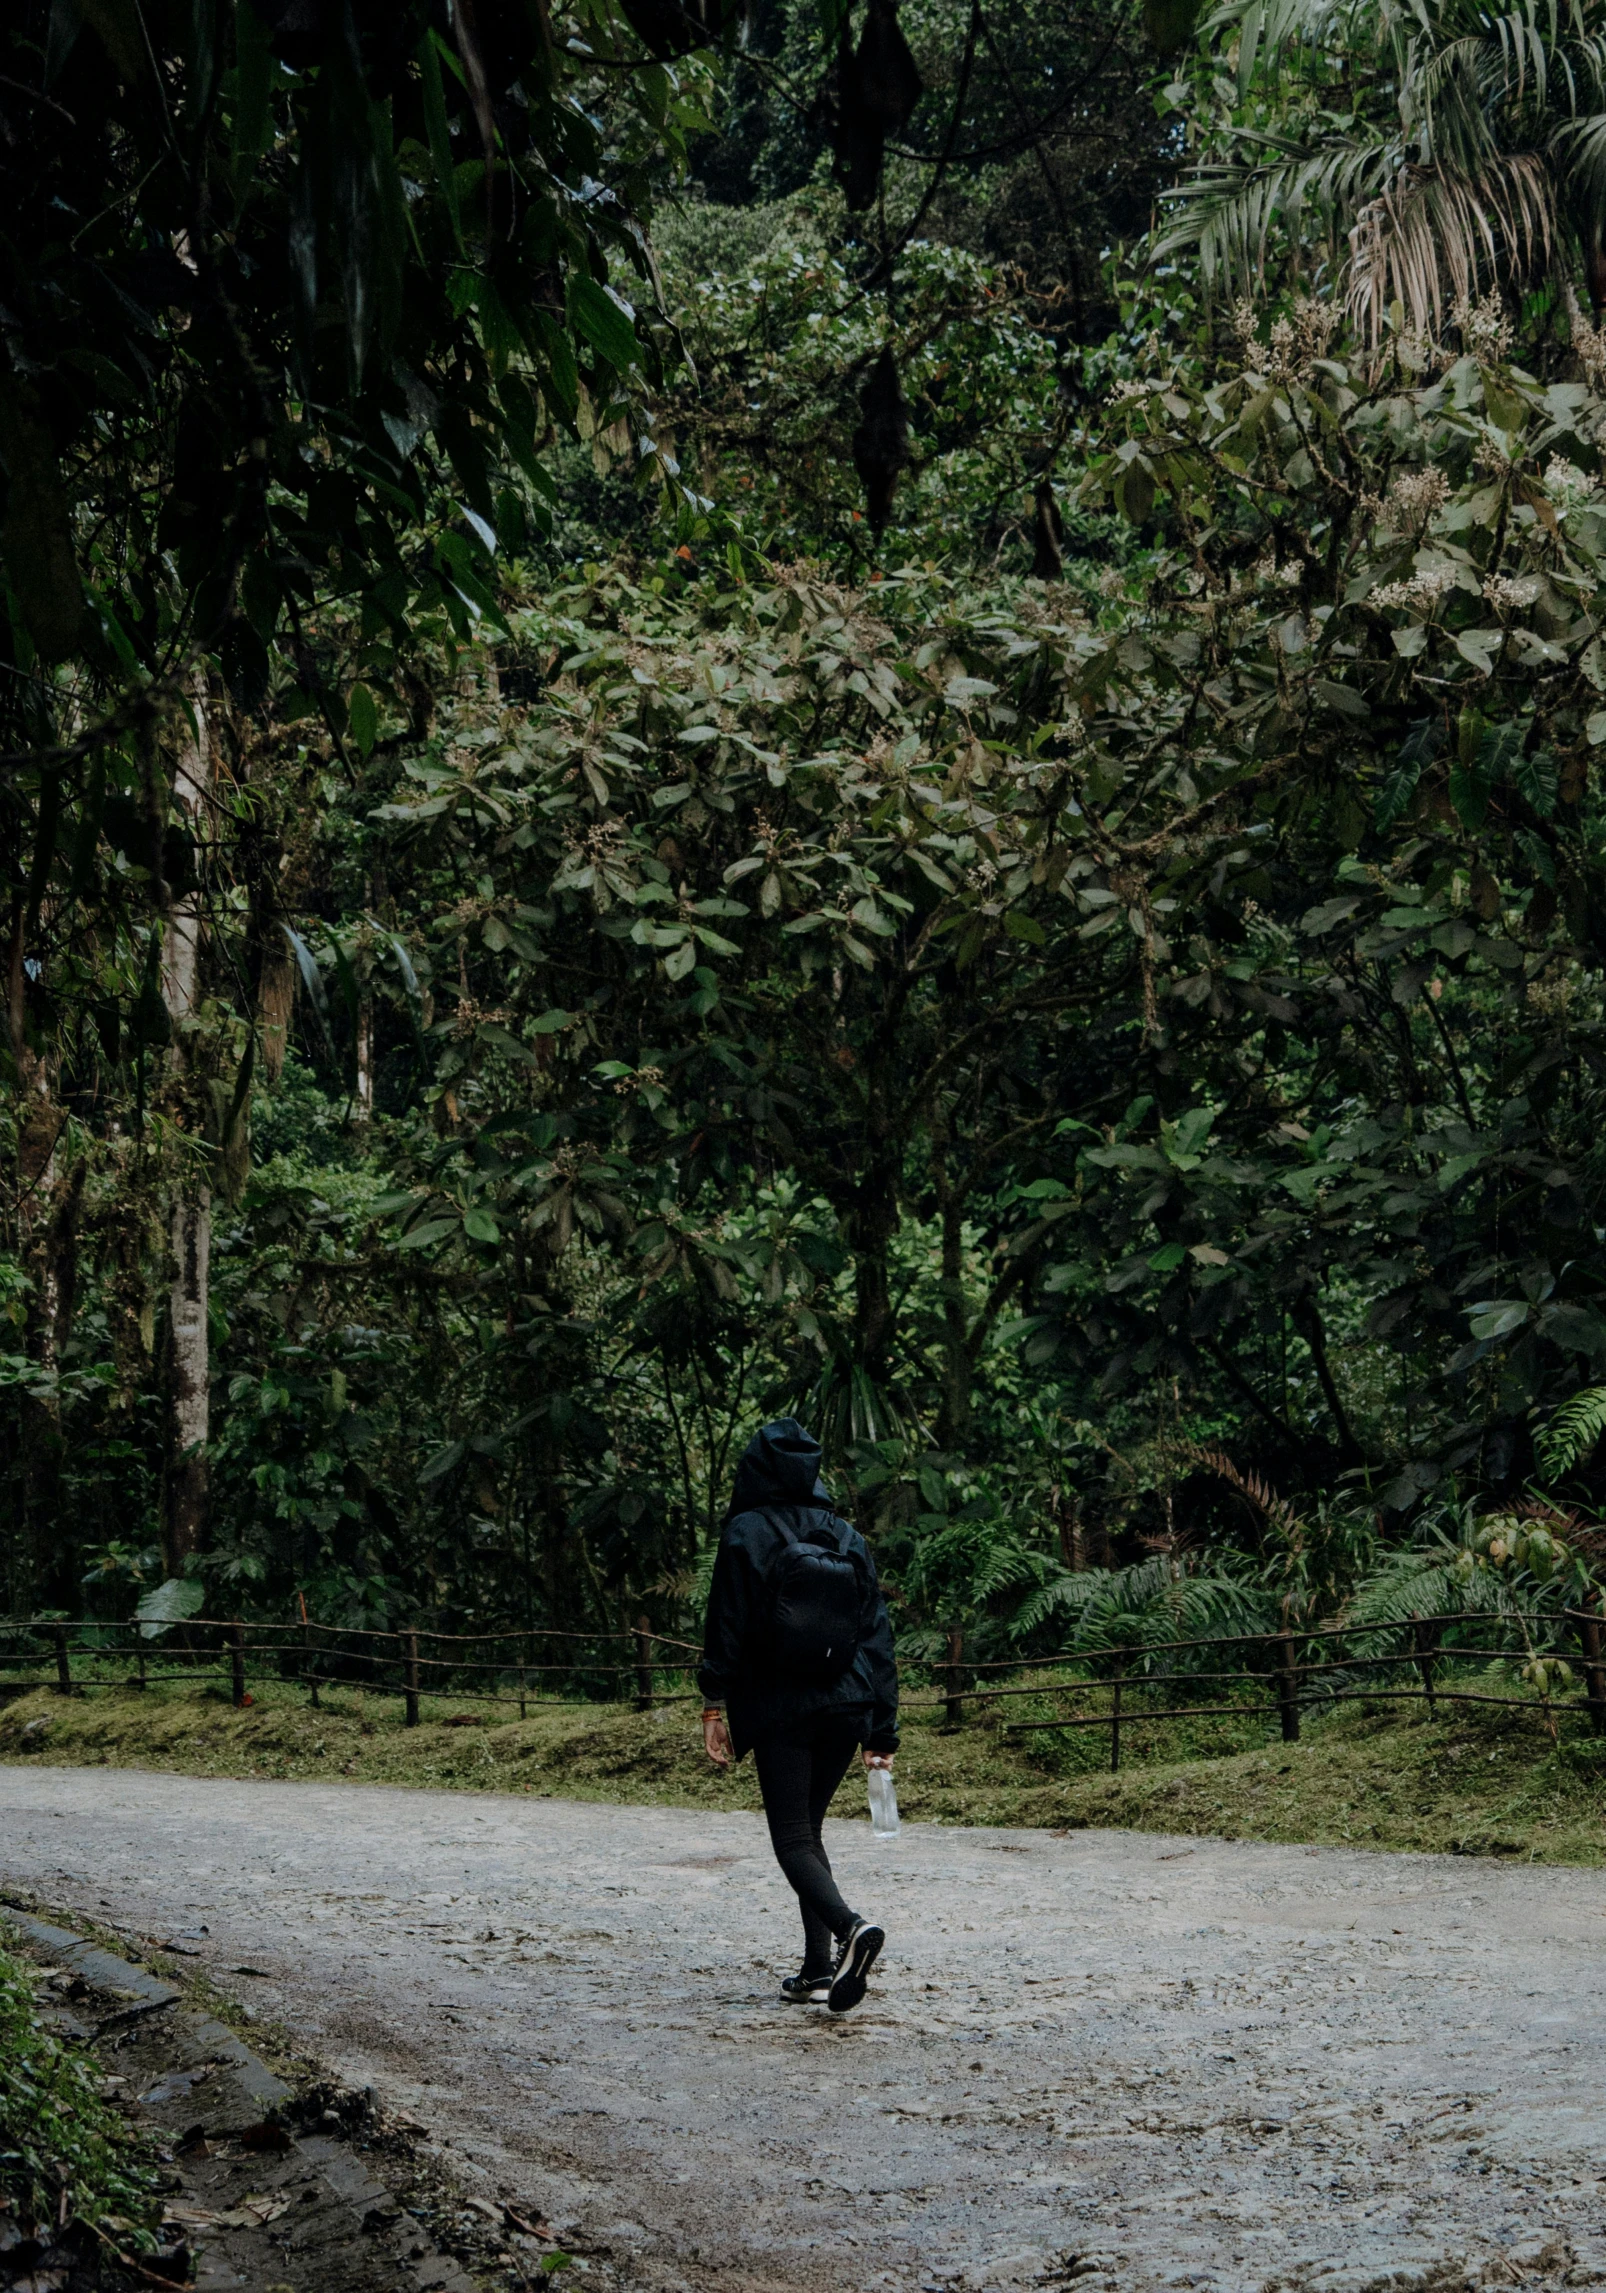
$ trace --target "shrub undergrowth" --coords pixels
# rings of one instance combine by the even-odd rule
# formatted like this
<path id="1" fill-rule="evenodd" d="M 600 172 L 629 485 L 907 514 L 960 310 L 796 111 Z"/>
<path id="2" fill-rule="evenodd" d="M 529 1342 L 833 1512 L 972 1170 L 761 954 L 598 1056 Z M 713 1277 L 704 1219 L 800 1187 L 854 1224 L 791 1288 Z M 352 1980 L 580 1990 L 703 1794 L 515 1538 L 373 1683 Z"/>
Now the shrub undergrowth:
<path id="1" fill-rule="evenodd" d="M 0 2197 L 20 2222 L 65 2229 L 76 2222 L 124 2254 L 147 2254 L 156 2250 L 160 2203 L 155 2167 L 141 2138 L 101 2095 L 99 2069 L 89 2052 L 48 2032 L 38 2012 L 37 1978 L 26 1962 L 7 1946 L 0 1928 Z"/>

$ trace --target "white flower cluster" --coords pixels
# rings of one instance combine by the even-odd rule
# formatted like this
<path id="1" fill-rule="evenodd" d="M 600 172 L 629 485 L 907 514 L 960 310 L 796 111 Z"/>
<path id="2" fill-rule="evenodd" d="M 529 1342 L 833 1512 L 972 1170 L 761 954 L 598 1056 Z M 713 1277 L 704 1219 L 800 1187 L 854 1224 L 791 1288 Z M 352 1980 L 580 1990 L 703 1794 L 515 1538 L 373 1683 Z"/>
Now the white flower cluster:
<path id="1" fill-rule="evenodd" d="M 1584 315 L 1570 283 L 1567 292 L 1572 348 L 1583 370 L 1585 381 L 1596 391 L 1606 390 L 1606 327 L 1596 327 Z"/>
<path id="2" fill-rule="evenodd" d="M 1136 399 L 1146 399 L 1150 394 L 1149 384 L 1131 377 L 1116 380 L 1109 395 L 1109 403 L 1116 404 Z"/>
<path id="3" fill-rule="evenodd" d="M 1440 565 L 1423 568 L 1407 579 L 1381 585 L 1370 593 L 1369 603 L 1380 608 L 1412 609 L 1430 613 L 1447 592 L 1455 585 L 1455 571 L 1451 566 Z"/>
<path id="4" fill-rule="evenodd" d="M 1300 296 L 1295 303 L 1295 322 L 1302 351 L 1308 357 L 1320 357 L 1325 355 L 1330 340 L 1339 323 L 1339 313 L 1333 304 L 1308 296 Z"/>
<path id="5" fill-rule="evenodd" d="M 1538 599 L 1542 584 L 1536 576 L 1508 576 L 1497 574 L 1484 579 L 1481 593 L 1497 612 L 1505 615 L 1530 607 Z"/>
<path id="6" fill-rule="evenodd" d="M 1233 324 L 1246 364 L 1274 379 L 1284 379 L 1302 371 L 1312 359 L 1324 356 L 1340 317 L 1333 306 L 1305 295 L 1295 301 L 1293 317 L 1279 317 L 1271 323 L 1267 345 L 1258 340 L 1259 315 L 1252 301 L 1242 298 L 1234 305 Z"/>
<path id="7" fill-rule="evenodd" d="M 1563 456 L 1554 455 L 1543 472 L 1546 491 L 1565 508 L 1569 508 L 1598 491 L 1598 480 L 1591 474 L 1581 469 Z"/>
<path id="8" fill-rule="evenodd" d="M 1464 350 L 1484 360 L 1500 360 L 1509 353 L 1512 342 L 1512 326 L 1498 291 L 1493 291 L 1475 302 L 1465 295 L 1458 299 L 1452 311 L 1452 323 L 1460 333 Z"/>
<path id="9" fill-rule="evenodd" d="M 1403 331 L 1395 340 L 1395 353 L 1399 363 L 1414 374 L 1449 363 L 1449 357 L 1430 332 L 1422 329 Z"/>
<path id="10" fill-rule="evenodd" d="M 1401 535 L 1419 532 L 1448 499 L 1450 491 L 1448 481 L 1440 467 L 1431 466 L 1399 473 L 1391 484 L 1384 515 L 1391 529 Z"/>
<path id="11" fill-rule="evenodd" d="M 1557 1018 L 1567 1015 L 1572 998 L 1571 982 L 1564 976 L 1554 978 L 1543 978 L 1530 981 L 1527 988 L 1527 1000 L 1531 1008 L 1543 1016 Z"/>
<path id="12" fill-rule="evenodd" d="M 1273 585 L 1291 588 L 1298 586 L 1303 574 L 1303 565 L 1296 559 L 1289 560 L 1278 566 L 1272 557 L 1268 556 L 1258 560 L 1253 569 L 1253 580 L 1262 585 Z"/>

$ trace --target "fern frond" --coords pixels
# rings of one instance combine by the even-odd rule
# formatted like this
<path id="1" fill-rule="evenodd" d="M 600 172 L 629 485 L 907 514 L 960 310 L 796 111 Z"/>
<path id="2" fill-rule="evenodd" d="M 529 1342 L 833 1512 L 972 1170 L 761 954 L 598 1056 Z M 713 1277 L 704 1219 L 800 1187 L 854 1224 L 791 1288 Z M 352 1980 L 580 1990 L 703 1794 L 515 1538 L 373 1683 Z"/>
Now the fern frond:
<path id="1" fill-rule="evenodd" d="M 1128 1647 L 1152 1647 L 1171 1641 L 1252 1634 L 1272 1628 L 1275 1601 L 1258 1587 L 1223 1576 L 1207 1576 L 1176 1570 L 1167 1557 L 1159 1555 L 1124 1569 L 1065 1572 L 1040 1586 L 1021 1606 L 1011 1623 L 1013 1637 L 1022 1638 L 1057 1618 L 1065 1619 L 1068 1655 Z"/>
<path id="2" fill-rule="evenodd" d="M 1606 1428 L 1606 1385 L 1581 1389 L 1559 1408 L 1534 1443 L 1540 1469 L 1547 1479 L 1558 1477 L 1589 1456 Z"/>
<path id="3" fill-rule="evenodd" d="M 1297 1539 L 1302 1524 L 1293 1506 L 1256 1472 L 1239 1468 L 1225 1451 L 1186 1441 L 1180 1445 L 1183 1454 L 1199 1467 L 1214 1473 L 1240 1492 L 1270 1527 L 1292 1542 Z"/>
<path id="4" fill-rule="evenodd" d="M 1356 1629 L 1400 1627 L 1426 1617 L 1459 1613 L 1468 1607 L 1468 1580 L 1438 1555 L 1421 1553 L 1393 1556 L 1391 1563 L 1359 1587 L 1346 1607 L 1345 1622 Z M 1490 1605 L 1482 1587 L 1473 1605 L 1480 1608 Z"/>

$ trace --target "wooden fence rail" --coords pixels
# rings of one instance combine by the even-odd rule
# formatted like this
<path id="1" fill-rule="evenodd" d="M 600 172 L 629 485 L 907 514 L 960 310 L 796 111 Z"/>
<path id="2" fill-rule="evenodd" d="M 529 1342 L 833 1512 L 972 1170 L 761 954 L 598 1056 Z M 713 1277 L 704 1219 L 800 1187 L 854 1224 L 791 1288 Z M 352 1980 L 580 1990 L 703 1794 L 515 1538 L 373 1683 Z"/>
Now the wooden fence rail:
<path id="1" fill-rule="evenodd" d="M 1188 1720 L 1277 1720 L 1284 1742 L 1299 1741 L 1303 1715 L 1349 1702 L 1491 1705 L 1536 1715 L 1548 1726 L 1577 1717 L 1606 1734 L 1606 1671 L 1601 1616 L 1594 1606 L 1523 1618 L 1504 1610 L 1455 1612 L 1388 1625 L 1325 1625 L 1263 1633 L 1114 1644 L 967 1665 L 958 1632 L 927 1671 L 931 1690 L 905 1699 L 908 1710 L 942 1710 L 949 1728 L 962 1726 L 967 1709 L 999 1708 L 1003 1734 L 1026 1738 L 1101 1728 L 1108 1733 L 1112 1771 L 1120 1767 L 1124 1732 Z M 510 1627 L 475 1633 L 445 1633 L 414 1625 L 391 1631 L 197 1617 L 166 1625 L 53 1618 L 0 1621 L 0 1694 L 51 1685 L 64 1696 L 82 1691 L 86 1674 L 132 1661 L 131 1687 L 225 1671 L 236 1708 L 250 1702 L 250 1676 L 298 1683 L 317 1706 L 322 1688 L 342 1686 L 401 1698 L 407 1727 L 420 1724 L 422 1696 L 454 1692 L 527 1712 L 530 1681 L 616 1682 L 641 1708 L 695 1700 L 697 1690 L 668 1685 L 692 1671 L 697 1644 L 652 1631 L 645 1616 L 619 1632 Z M 1465 1668 L 1563 1651 L 1581 1658 L 1582 1686 L 1505 1696 L 1461 1682 Z M 1002 1709 L 1021 1697 L 1053 1702 L 1051 1716 L 1009 1721 Z M 1217 1701 L 1190 1701 L 1202 1690 L 1236 1687 L 1247 1693 Z M 567 1652 L 537 1661 L 535 1643 L 560 1643 Z M 1420 1686 L 1397 1685 L 1400 1666 L 1416 1672 Z M 1056 1669 L 1077 1674 L 1071 1679 L 1021 1677 Z M 1016 1677 L 995 1683 L 988 1676 L 1006 1668 Z"/>

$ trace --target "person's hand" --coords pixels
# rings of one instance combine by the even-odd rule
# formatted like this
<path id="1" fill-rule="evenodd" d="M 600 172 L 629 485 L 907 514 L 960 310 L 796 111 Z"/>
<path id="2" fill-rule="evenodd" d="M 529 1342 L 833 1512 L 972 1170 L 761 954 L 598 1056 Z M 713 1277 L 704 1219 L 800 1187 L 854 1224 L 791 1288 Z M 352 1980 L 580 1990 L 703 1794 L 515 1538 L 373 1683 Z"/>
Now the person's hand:
<path id="1" fill-rule="evenodd" d="M 702 1719 L 704 1747 L 707 1755 L 717 1768 L 725 1768 L 733 1765 L 733 1753 L 725 1715 L 721 1710 L 712 1710 L 703 1712 Z"/>
<path id="2" fill-rule="evenodd" d="M 864 1749 L 863 1759 L 866 1769 L 881 1768 L 890 1772 L 893 1766 L 893 1755 Z"/>

